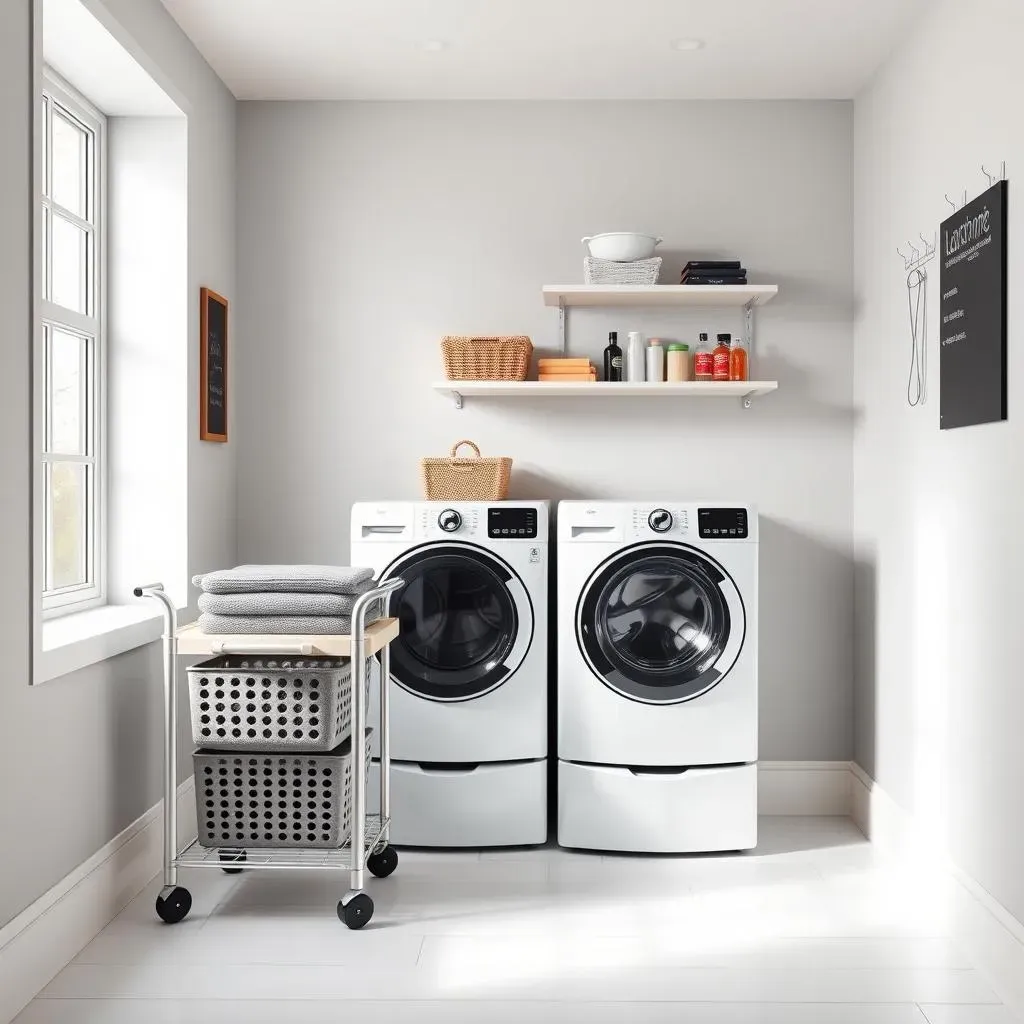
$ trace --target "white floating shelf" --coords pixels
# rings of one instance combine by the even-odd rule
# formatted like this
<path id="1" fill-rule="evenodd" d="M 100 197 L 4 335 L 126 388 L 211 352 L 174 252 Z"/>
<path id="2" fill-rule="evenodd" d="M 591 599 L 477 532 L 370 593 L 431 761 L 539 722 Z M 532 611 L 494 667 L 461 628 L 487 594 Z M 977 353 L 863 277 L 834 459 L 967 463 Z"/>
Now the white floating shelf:
<path id="1" fill-rule="evenodd" d="M 564 383 L 532 381 L 513 382 L 503 381 L 462 381 L 447 380 L 433 383 L 433 390 L 450 397 L 460 409 L 464 398 L 509 398 L 572 397 L 593 399 L 634 397 L 651 398 L 685 397 L 690 398 L 739 398 L 747 408 L 752 398 L 768 394 L 778 388 L 778 381 L 641 383 L 633 382 L 568 382 Z"/>
<path id="2" fill-rule="evenodd" d="M 754 284 L 750 285 L 654 285 L 644 286 L 622 285 L 545 285 L 542 290 L 545 306 L 562 308 L 579 307 L 748 307 L 763 306 L 778 295 L 778 285 Z"/>

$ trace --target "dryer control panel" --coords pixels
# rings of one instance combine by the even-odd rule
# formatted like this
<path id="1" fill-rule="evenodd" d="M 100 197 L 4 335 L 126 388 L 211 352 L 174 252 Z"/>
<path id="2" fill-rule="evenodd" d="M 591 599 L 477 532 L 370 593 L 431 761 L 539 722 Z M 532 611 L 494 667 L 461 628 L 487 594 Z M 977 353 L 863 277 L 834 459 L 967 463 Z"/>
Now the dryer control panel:
<path id="1" fill-rule="evenodd" d="M 747 510 L 743 508 L 698 508 L 698 514 L 699 534 L 702 539 L 746 539 L 748 535 L 748 523 Z"/>

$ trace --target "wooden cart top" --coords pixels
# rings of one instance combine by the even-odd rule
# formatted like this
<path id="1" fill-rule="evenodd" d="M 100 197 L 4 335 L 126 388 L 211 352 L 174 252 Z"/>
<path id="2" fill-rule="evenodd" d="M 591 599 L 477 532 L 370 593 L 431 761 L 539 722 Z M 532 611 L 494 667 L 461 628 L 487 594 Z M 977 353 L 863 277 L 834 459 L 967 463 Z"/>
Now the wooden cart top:
<path id="1" fill-rule="evenodd" d="M 336 657 L 351 657 L 351 635 L 219 634 L 205 634 L 200 631 L 197 622 L 178 628 L 176 635 L 179 655 L 213 655 L 229 653 L 248 654 L 275 654 Z M 375 654 L 394 640 L 399 635 L 399 619 L 385 618 L 366 626 L 364 652 L 368 655 Z"/>

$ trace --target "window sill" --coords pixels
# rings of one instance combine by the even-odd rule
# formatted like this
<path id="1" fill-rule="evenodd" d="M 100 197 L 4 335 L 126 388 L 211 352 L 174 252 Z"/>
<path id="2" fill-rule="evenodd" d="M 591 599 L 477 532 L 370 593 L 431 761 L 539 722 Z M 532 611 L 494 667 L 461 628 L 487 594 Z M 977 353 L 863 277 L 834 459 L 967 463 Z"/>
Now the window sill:
<path id="1" fill-rule="evenodd" d="M 161 637 L 163 628 L 163 615 L 153 608 L 140 605 L 108 605 L 47 620 L 42 625 L 42 649 L 35 660 L 34 683 L 39 684 L 68 674 L 153 642 Z"/>

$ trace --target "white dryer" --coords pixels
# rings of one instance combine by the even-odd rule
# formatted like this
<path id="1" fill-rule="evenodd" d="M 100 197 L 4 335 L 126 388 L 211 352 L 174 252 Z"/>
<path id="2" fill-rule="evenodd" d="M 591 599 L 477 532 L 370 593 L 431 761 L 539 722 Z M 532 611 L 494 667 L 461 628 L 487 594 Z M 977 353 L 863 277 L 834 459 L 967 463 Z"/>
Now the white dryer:
<path id="1" fill-rule="evenodd" d="M 758 706 L 758 528 L 756 510 L 744 505 L 678 502 L 638 503 L 570 501 L 558 506 L 558 842 L 567 847 L 648 852 L 691 852 L 747 849 L 756 845 Z"/>
<path id="2" fill-rule="evenodd" d="M 400 575 L 407 585 L 391 597 L 389 613 L 401 619 L 401 633 L 391 647 L 391 839 L 399 845 L 459 847 L 530 845 L 547 841 L 548 671 L 548 504 L 544 502 L 445 503 L 427 502 L 363 502 L 352 507 L 351 564 L 371 566 L 382 580 Z M 376 793 L 377 770 L 371 770 L 371 793 Z"/>

